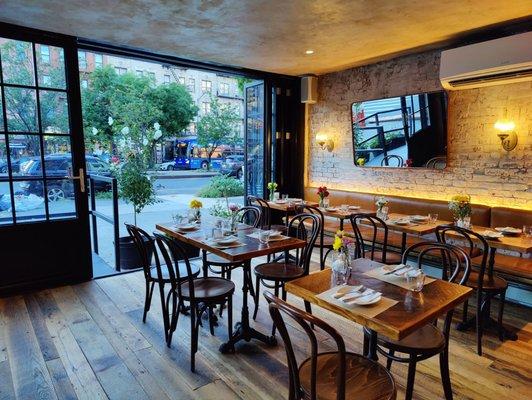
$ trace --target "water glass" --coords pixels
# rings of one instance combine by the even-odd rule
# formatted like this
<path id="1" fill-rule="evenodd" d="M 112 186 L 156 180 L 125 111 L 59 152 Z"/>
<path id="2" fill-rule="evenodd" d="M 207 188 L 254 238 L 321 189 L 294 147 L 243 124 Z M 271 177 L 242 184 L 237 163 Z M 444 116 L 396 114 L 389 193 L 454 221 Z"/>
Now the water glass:
<path id="1" fill-rule="evenodd" d="M 346 204 L 342 204 L 340 207 L 340 211 L 344 213 L 348 212 L 349 207 L 350 206 Z"/>
<path id="2" fill-rule="evenodd" d="M 224 237 L 223 230 L 219 227 L 214 227 L 212 230 L 212 236 L 213 240 L 219 240 L 223 238 Z"/>
<path id="3" fill-rule="evenodd" d="M 388 219 L 389 208 L 387 206 L 383 206 L 377 213 L 377 217 L 385 221 Z"/>
<path id="4" fill-rule="evenodd" d="M 283 200 L 287 200 L 289 196 L 288 194 L 282 194 L 282 198 Z"/>
<path id="5" fill-rule="evenodd" d="M 323 201 L 323 207 L 325 208 L 329 208 L 330 206 L 330 202 L 329 198 L 324 198 Z"/>
<path id="6" fill-rule="evenodd" d="M 425 280 L 425 274 L 421 269 L 417 269 L 415 270 L 409 271 L 405 274 L 406 276 L 407 282 L 409 287 L 411 291 L 416 292 L 421 292 L 424 286 Z"/>
<path id="7" fill-rule="evenodd" d="M 258 238 L 260 243 L 262 244 L 266 244 L 269 242 L 270 232 L 269 230 L 260 230 L 258 233 Z"/>
<path id="8" fill-rule="evenodd" d="M 528 238 L 532 238 L 532 225 L 524 225 L 523 228 L 523 235 Z"/>
<path id="9" fill-rule="evenodd" d="M 274 200 L 275 201 L 279 200 L 280 197 L 280 193 L 278 192 L 274 192 L 273 196 Z"/>
<path id="10" fill-rule="evenodd" d="M 430 213 L 428 214 L 429 222 L 433 224 L 437 222 L 438 218 L 439 217 L 437 213 Z"/>

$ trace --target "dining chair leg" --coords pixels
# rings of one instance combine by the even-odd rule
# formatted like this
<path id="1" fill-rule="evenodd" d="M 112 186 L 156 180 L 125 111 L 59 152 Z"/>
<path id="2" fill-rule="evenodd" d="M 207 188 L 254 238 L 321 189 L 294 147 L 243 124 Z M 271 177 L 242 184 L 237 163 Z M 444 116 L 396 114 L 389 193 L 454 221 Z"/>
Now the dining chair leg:
<path id="1" fill-rule="evenodd" d="M 146 321 L 147 313 L 149 310 L 151 305 L 151 301 L 155 283 L 155 281 L 151 281 L 151 287 L 149 281 L 146 281 L 146 292 L 144 308 L 143 319 L 143 323 L 147 322 Z"/>
<path id="2" fill-rule="evenodd" d="M 279 283 L 278 281 L 274 281 L 274 291 L 275 297 L 279 297 Z M 275 323 L 272 323 L 272 335 L 270 336 L 275 336 L 276 330 L 276 328 Z"/>
<path id="3" fill-rule="evenodd" d="M 413 391 L 415 378 L 416 368 L 416 364 L 417 364 L 415 355 L 410 355 L 410 358 L 408 364 L 407 386 L 406 389 L 405 400 L 411 400 L 413 395 Z"/>
<path id="4" fill-rule="evenodd" d="M 320 247 L 320 270 L 323 270 L 325 266 L 325 261 L 324 256 L 323 247 Z"/>
<path id="5" fill-rule="evenodd" d="M 310 314 L 312 314 L 312 311 L 310 302 L 306 301 L 304 301 L 304 303 L 305 311 Z M 310 326 L 313 330 L 314 328 L 314 324 L 312 323 L 310 323 Z M 283 300 L 285 300 L 284 298 Z"/>
<path id="6" fill-rule="evenodd" d="M 260 279 L 257 275 L 256 277 L 255 290 L 256 299 L 255 297 L 255 304 L 253 316 L 253 320 L 256 320 L 257 315 L 259 306 L 260 296 Z"/>
<path id="7" fill-rule="evenodd" d="M 445 350 L 440 353 L 440 368 L 442 383 L 446 400 L 452 400 L 453 398 L 452 390 L 449 371 L 448 358 L 448 349 L 446 346 Z"/>
<path id="8" fill-rule="evenodd" d="M 207 308 L 207 309 L 209 324 L 210 333 L 214 336 L 214 319 L 215 317 L 213 307 L 214 306 L 210 305 Z"/>
<path id="9" fill-rule="evenodd" d="M 468 314 L 468 299 L 466 299 L 463 304 L 462 323 L 465 324 L 467 323 L 468 319 L 467 320 Z"/>
<path id="10" fill-rule="evenodd" d="M 233 331 L 233 319 L 232 312 L 233 314 L 232 307 L 232 296 L 234 295 L 230 294 L 227 300 L 227 308 L 228 306 L 227 315 L 228 334 L 228 338 L 231 339 Z"/>
<path id="11" fill-rule="evenodd" d="M 369 350 L 369 339 L 368 335 L 364 329 L 363 334 L 363 350 L 362 354 L 366 357 L 368 356 Z"/>
<path id="12" fill-rule="evenodd" d="M 195 319 L 200 318 L 197 314 L 196 305 L 191 305 L 191 360 L 191 371 L 195 373 L 195 358 L 197 339 L 198 332 L 199 326 Z"/>
<path id="13" fill-rule="evenodd" d="M 394 356 L 395 352 L 394 350 L 390 349 L 388 355 L 389 353 L 389 357 L 387 358 L 386 365 L 387 370 L 391 371 L 391 368 L 393 361 L 392 357 Z"/>
<path id="14" fill-rule="evenodd" d="M 476 325 L 477 347 L 477 354 L 482 357 L 482 347 L 483 325 L 483 321 L 484 317 L 483 314 L 484 310 L 482 306 L 482 292 L 479 291 L 477 294 L 477 298 L 476 321 Z"/>
<path id="15" fill-rule="evenodd" d="M 504 341 L 504 334 L 503 319 L 503 315 L 505 302 L 506 290 L 504 290 L 504 291 L 500 293 L 499 298 L 500 304 L 499 302 L 498 321 L 498 332 L 500 341 Z"/>
<path id="16" fill-rule="evenodd" d="M 177 297 L 176 293 L 172 291 L 172 313 L 171 318 L 168 329 L 167 340 L 167 347 L 171 347 L 172 337 L 173 337 L 173 333 L 176 329 L 177 323 L 179 316 L 179 312 L 181 305 L 181 300 L 177 301 Z"/>

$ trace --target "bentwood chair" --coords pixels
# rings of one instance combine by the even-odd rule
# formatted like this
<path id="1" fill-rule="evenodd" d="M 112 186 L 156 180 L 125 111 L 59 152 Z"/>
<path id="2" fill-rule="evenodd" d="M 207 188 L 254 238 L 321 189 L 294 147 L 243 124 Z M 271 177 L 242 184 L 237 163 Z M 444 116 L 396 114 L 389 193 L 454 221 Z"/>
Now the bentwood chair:
<path id="1" fill-rule="evenodd" d="M 388 166 L 393 167 L 391 166 L 398 167 L 403 167 L 404 165 L 404 160 L 401 156 L 397 155 L 386 155 L 381 161 L 381 166 Z M 397 165 L 392 165 L 395 163 Z"/>
<path id="2" fill-rule="evenodd" d="M 350 218 L 356 242 L 357 256 L 386 264 L 397 264 L 401 262 L 401 254 L 388 250 L 388 229 L 387 225 L 384 221 L 373 214 L 365 213 L 353 214 Z"/>
<path id="3" fill-rule="evenodd" d="M 242 263 L 234 263 L 214 254 L 203 252 L 203 262 L 204 268 L 208 268 L 211 273 L 219 275 L 224 278 L 231 280 L 231 271 L 236 268 L 242 266 Z M 262 213 L 260 208 L 255 206 L 247 206 L 241 208 L 235 217 L 238 222 L 247 224 L 255 228 L 261 223 Z M 254 292 L 253 286 L 251 284 L 250 291 L 252 298 L 256 301 L 257 297 Z M 223 307 L 220 307 L 220 316 L 222 315 Z M 252 282 L 251 276 L 249 276 L 249 282 Z"/>
<path id="4" fill-rule="evenodd" d="M 125 224 L 128 232 L 132 238 L 136 248 L 140 256 L 146 286 L 146 290 L 143 317 L 143 321 L 145 324 L 148 311 L 150 310 L 151 302 L 155 284 L 158 284 L 161 299 L 161 303 L 164 307 L 165 298 L 164 289 L 165 284 L 169 284 L 170 280 L 168 270 L 168 266 L 164 265 L 160 265 L 154 240 L 148 233 L 134 225 L 129 224 Z M 192 276 L 198 276 L 199 272 L 199 267 L 192 267 L 191 272 Z M 152 256 L 155 260 L 155 264 L 160 266 L 161 271 L 160 275 L 156 270 L 156 266 L 152 266 L 151 262 Z M 182 279 L 186 279 L 188 271 L 183 269 L 179 272 Z M 169 327 L 165 323 L 165 338 Z"/>
<path id="5" fill-rule="evenodd" d="M 191 371 L 195 372 L 195 354 L 198 348 L 198 334 L 202 313 L 216 305 L 221 305 L 227 302 L 228 308 L 227 316 L 228 334 L 229 339 L 232 334 L 232 298 L 235 288 L 233 281 L 218 277 L 203 277 L 197 278 L 192 275 L 193 270 L 188 258 L 178 242 L 162 234 L 154 233 L 155 239 L 167 266 L 169 279 L 171 285 L 165 303 L 164 314 L 167 319 L 170 303 L 172 301 L 171 318 L 168 324 L 167 347 L 171 346 L 173 333 L 176 329 L 179 315 L 185 301 L 190 302 L 191 332 Z M 187 274 L 182 276 L 178 260 L 182 260 Z M 157 263 L 158 274 L 162 274 L 161 265 Z"/>
<path id="6" fill-rule="evenodd" d="M 441 225 L 436 228 L 436 236 L 440 242 L 445 243 L 458 239 L 463 241 L 466 245 L 461 245 L 468 253 L 471 258 L 481 256 L 481 261 L 478 267 L 478 271 L 472 271 L 465 285 L 475 290 L 477 298 L 476 313 L 477 351 L 478 355 L 482 355 L 482 338 L 485 318 L 489 319 L 490 303 L 494 296 L 499 295 L 499 306 L 498 319 L 499 337 L 501 341 L 504 340 L 504 332 L 502 323 L 505 299 L 508 284 L 506 280 L 494 274 L 492 270 L 486 271 L 488 264 L 488 258 L 490 247 L 486 239 L 481 235 L 473 231 L 452 225 Z M 463 314 L 461 327 L 465 327 L 468 323 L 468 299 L 463 304 Z"/>
<path id="7" fill-rule="evenodd" d="M 381 336 L 377 337 L 377 351 L 387 357 L 387 367 L 390 371 L 393 361 L 408 363 L 407 383 L 405 399 L 408 400 L 412 399 L 416 368 L 417 363 L 436 355 L 440 356 L 440 373 L 446 400 L 452 399 L 452 391 L 449 372 L 448 358 L 449 333 L 452 320 L 453 308 L 446 315 L 443 330 L 438 329 L 436 321 L 421 328 L 401 340 L 394 340 Z M 434 242 L 421 242 L 408 247 L 403 255 L 403 263 L 407 263 L 408 257 L 417 258 L 417 268 L 421 268 L 424 262 L 429 258 L 440 257 L 442 264 L 442 279 L 453 283 L 464 284 L 469 277 L 471 267 L 469 256 L 462 248 L 449 244 Z M 369 331 L 365 328 L 364 348 L 368 345 Z M 397 357 L 396 352 L 407 355 Z"/>
<path id="8" fill-rule="evenodd" d="M 256 279 L 255 290 L 257 298 L 253 318 L 255 319 L 258 311 L 260 290 L 261 281 L 267 288 L 274 289 L 276 297 L 281 289 L 282 300 L 286 300 L 286 291 L 284 287 L 285 283 L 300 277 L 308 275 L 311 257 L 318 234 L 320 230 L 320 220 L 318 216 L 304 213 L 296 215 L 290 220 L 287 230 L 290 236 L 306 241 L 306 245 L 302 248 L 297 250 L 292 262 L 287 251 L 285 254 L 284 262 L 269 262 L 257 265 L 254 269 Z M 310 314 L 311 310 L 311 306 L 309 302 L 305 301 L 305 308 Z M 275 332 L 275 324 L 272 330 L 272 337 Z"/>
<path id="9" fill-rule="evenodd" d="M 272 224 L 272 213 L 271 208 L 268 201 L 258 197 L 249 195 L 248 198 L 248 204 L 256 204 L 260 207 L 261 211 L 261 221 L 259 225 L 262 229 L 274 230 L 284 232 L 286 231 L 286 226 L 282 225 Z"/>
<path id="10" fill-rule="evenodd" d="M 335 329 L 320 319 L 283 301 L 269 292 L 265 292 L 264 295 L 269 304 L 269 312 L 284 342 L 288 362 L 289 376 L 289 400 L 312 399 L 342 400 L 346 399 L 359 400 L 373 400 L 396 399 L 395 383 L 390 373 L 378 363 L 360 355 L 346 351 L 344 340 Z M 287 327 L 283 319 L 283 315 L 288 317 L 308 335 L 311 349 L 310 357 L 298 363 Z M 337 351 L 319 352 L 318 340 L 314 331 L 318 328 L 330 337 L 336 346 Z"/>
<path id="11" fill-rule="evenodd" d="M 297 207 L 297 213 L 304 213 L 306 212 L 318 216 L 320 220 L 320 229 L 317 240 L 315 246 L 319 248 L 320 252 L 320 270 L 323 270 L 325 267 L 325 263 L 326 259 L 329 254 L 333 249 L 334 238 L 325 234 L 324 230 L 325 218 L 321 210 L 317 207 L 312 206 L 308 205 L 301 205 Z"/>

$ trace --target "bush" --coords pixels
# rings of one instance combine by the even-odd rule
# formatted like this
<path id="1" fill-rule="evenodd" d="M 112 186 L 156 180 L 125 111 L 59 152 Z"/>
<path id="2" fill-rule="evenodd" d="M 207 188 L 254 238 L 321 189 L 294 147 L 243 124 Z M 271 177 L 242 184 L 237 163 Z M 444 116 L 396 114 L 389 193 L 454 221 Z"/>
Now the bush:
<path id="1" fill-rule="evenodd" d="M 209 185 L 201 189 L 197 194 L 198 197 L 207 198 L 217 198 L 223 197 L 244 196 L 244 187 L 243 182 L 237 179 L 224 175 L 219 175 L 212 178 Z"/>

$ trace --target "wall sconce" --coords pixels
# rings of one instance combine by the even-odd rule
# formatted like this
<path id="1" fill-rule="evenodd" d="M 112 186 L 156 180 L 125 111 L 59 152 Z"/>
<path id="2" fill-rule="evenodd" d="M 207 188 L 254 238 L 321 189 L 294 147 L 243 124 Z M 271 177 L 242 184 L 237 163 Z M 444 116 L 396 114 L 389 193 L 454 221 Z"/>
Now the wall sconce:
<path id="1" fill-rule="evenodd" d="M 334 148 L 334 143 L 332 139 L 329 139 L 328 135 L 324 133 L 319 133 L 317 134 L 316 135 L 316 141 L 321 148 L 323 150 L 327 150 L 331 153 Z"/>
<path id="2" fill-rule="evenodd" d="M 499 120 L 494 124 L 494 128 L 498 131 L 496 135 L 500 138 L 503 149 L 509 152 L 515 148 L 517 144 L 518 140 L 517 135 L 514 130 L 515 128 L 515 124 L 513 121 L 505 120 Z"/>

